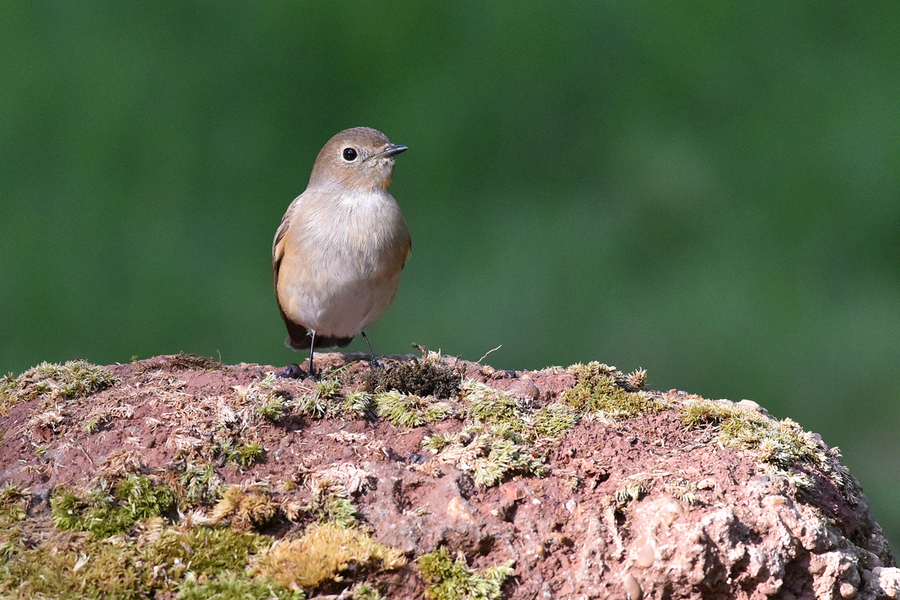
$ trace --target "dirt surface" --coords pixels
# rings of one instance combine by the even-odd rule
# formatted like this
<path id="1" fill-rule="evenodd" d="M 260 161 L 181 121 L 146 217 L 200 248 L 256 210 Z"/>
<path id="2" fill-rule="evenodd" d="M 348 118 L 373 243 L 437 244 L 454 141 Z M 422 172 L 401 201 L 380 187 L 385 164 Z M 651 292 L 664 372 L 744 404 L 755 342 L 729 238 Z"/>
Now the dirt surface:
<path id="1" fill-rule="evenodd" d="M 313 499 L 323 481 L 338 481 L 356 509 L 355 525 L 381 544 L 401 550 L 410 562 L 396 569 L 345 570 L 341 578 L 304 590 L 307 595 L 338 594 L 362 578 L 387 598 L 438 597 L 432 582 L 424 580 L 416 558 L 444 547 L 473 573 L 508 563 L 514 569 L 500 589 L 503 598 L 884 598 L 900 594 L 892 553 L 853 478 L 836 468 L 838 454 L 813 436 L 809 437 L 829 462 L 793 461 L 788 471 L 771 468 L 757 450 L 723 443 L 715 421 L 686 426 L 683 407 L 700 399 L 682 392 L 628 392 L 660 403 L 661 408 L 621 418 L 598 411 L 580 413 L 576 425 L 559 435 L 531 435 L 519 448 L 534 465 L 510 470 L 487 484 L 477 465 L 488 458 L 463 442 L 432 452 L 426 442 L 437 434 L 449 437 L 472 425 L 472 399 L 465 392 L 432 399 L 449 407 L 443 417 L 409 427 L 372 414 L 354 417 L 297 403 L 321 391 L 313 380 L 265 379 L 280 368 L 252 364 L 226 365 L 178 354 L 107 367 L 117 381 L 106 389 L 71 399 L 52 391 L 13 404 L 0 419 L 0 483 L 25 490 L 27 520 L 49 519 L 51 497 L 58 488 L 89 490 L 98 480 L 114 481 L 136 473 L 178 489 L 179 474 L 192 464 L 212 464 L 218 486 L 260 487 L 278 508 L 274 516 L 243 524 L 235 514 L 215 526 L 248 527 L 275 540 L 295 540 L 316 520 Z M 528 416 L 555 402 L 578 380 L 573 369 L 554 367 L 537 372 L 501 371 L 447 356 L 385 358 L 382 369 L 435 363 L 464 381 L 481 383 L 513 399 Z M 335 399 L 372 384 L 364 355 L 317 354 L 317 368 L 337 369 Z M 215 494 L 166 513 L 169 524 L 183 524 L 188 510 L 198 522 L 211 518 L 219 501 Z M 227 459 L 228 451 L 250 441 L 265 451 L 245 461 Z M 275 398 L 284 405 L 282 412 L 264 419 L 259 409 Z M 763 411 L 746 402 L 739 406 L 767 418 Z M 43 538 L 36 533 L 25 545 L 38 546 Z M 627 390 L 626 378 L 620 373 L 615 385 Z"/>

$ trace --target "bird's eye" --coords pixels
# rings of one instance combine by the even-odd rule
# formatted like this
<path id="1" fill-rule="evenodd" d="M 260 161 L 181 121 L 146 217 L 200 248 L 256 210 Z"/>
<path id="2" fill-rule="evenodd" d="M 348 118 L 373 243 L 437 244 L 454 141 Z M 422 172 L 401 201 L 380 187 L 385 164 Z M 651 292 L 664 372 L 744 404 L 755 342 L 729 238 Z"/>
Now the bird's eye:
<path id="1" fill-rule="evenodd" d="M 343 159 L 348 162 L 353 162 L 358 156 L 358 152 L 353 147 L 348 147 L 343 150 L 342 155 Z"/>

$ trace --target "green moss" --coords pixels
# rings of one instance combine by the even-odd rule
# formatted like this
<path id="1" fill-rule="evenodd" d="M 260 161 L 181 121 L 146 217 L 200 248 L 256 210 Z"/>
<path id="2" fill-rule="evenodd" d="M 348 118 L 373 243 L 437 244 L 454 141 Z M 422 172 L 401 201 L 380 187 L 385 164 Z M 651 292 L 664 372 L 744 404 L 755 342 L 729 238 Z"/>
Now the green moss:
<path id="1" fill-rule="evenodd" d="M 406 395 L 396 390 L 382 392 L 375 395 L 374 400 L 378 416 L 383 418 L 399 426 L 408 427 L 416 427 L 428 423 L 439 421 L 449 417 L 453 414 L 453 408 L 447 403 L 438 401 L 432 397 L 422 397 Z"/>
<path id="2" fill-rule="evenodd" d="M 271 540 L 255 534 L 238 532 L 227 528 L 197 527 L 183 531 L 165 526 L 161 518 L 147 520 L 147 530 L 138 537 L 118 538 L 114 544 L 94 538 L 78 539 L 69 534 L 44 537 L 42 542 L 34 546 L 19 544 L 0 565 L 0 597 L 27 600 L 42 598 L 65 599 L 132 599 L 158 597 L 182 597 L 243 598 L 270 597 L 299 598 L 270 579 L 253 577 L 248 568 L 252 558 L 271 544 Z M 263 589 L 268 590 L 269 596 L 257 596 Z M 227 595 L 242 590 L 245 595 Z M 208 596 L 197 595 L 208 591 Z"/>
<path id="3" fill-rule="evenodd" d="M 271 491 L 267 484 L 258 484 L 250 486 L 243 486 L 233 485 L 226 488 L 210 515 L 211 522 L 218 523 L 227 519 L 233 528 L 244 531 L 265 526 L 279 513 L 279 505 L 271 498 Z"/>
<path id="4" fill-rule="evenodd" d="M 523 416 L 524 412 L 519 399 L 511 395 L 489 387 L 482 383 L 468 378 L 461 387 L 461 397 L 469 402 L 468 414 L 481 423 L 501 424 L 519 432 L 523 431 L 526 426 Z"/>
<path id="5" fill-rule="evenodd" d="M 479 573 L 469 569 L 463 560 L 452 560 L 445 546 L 436 551 L 420 556 L 416 561 L 424 579 L 429 585 L 426 591 L 426 596 L 434 600 L 484 600 L 500 598 L 502 585 L 514 571 L 514 560 L 484 570 Z"/>
<path id="6" fill-rule="evenodd" d="M 313 525 L 299 538 L 290 542 L 282 541 L 272 547 L 258 569 L 260 574 L 273 579 L 288 589 L 303 588 L 313 590 L 329 582 L 340 582 L 347 571 L 352 570 L 358 577 L 359 571 L 373 573 L 398 569 L 407 563 L 402 550 L 378 543 L 365 533 L 354 528 L 341 527 L 334 524 Z"/>
<path id="7" fill-rule="evenodd" d="M 330 416 L 338 416 L 342 414 L 344 406 L 344 401 L 340 394 L 343 385 L 338 378 L 340 372 L 333 372 L 326 377 L 316 382 L 316 389 L 312 394 L 304 395 L 294 400 L 294 405 L 298 411 L 310 417 L 318 419 Z"/>
<path id="8" fill-rule="evenodd" d="M 215 454 L 223 457 L 228 462 L 234 463 L 244 467 L 250 467 L 265 460 L 265 448 L 257 442 L 252 440 L 247 441 L 243 440 L 232 441 L 230 440 L 221 440 L 217 443 Z"/>
<path id="9" fill-rule="evenodd" d="M 540 460 L 531 455 L 528 448 L 521 444 L 509 439 L 496 439 L 491 442 L 487 456 L 484 460 L 476 460 L 474 467 L 474 479 L 476 484 L 482 487 L 491 487 L 498 484 L 513 474 L 521 474 L 539 476 L 543 476 L 547 473 L 547 469 Z"/>
<path id="10" fill-rule="evenodd" d="M 96 418 L 92 418 L 84 422 L 82 429 L 86 434 L 92 434 L 97 433 L 100 429 L 101 425 L 101 421 Z"/>
<path id="11" fill-rule="evenodd" d="M 316 395 L 325 400 L 329 400 L 337 398 L 343 385 L 336 378 L 325 378 L 316 382 Z"/>
<path id="12" fill-rule="evenodd" d="M 480 487 L 491 487 L 516 474 L 543 477 L 548 471 L 542 458 L 534 455 L 533 450 L 517 432 L 502 424 L 490 426 L 477 424 L 465 428 L 456 434 L 438 437 L 434 436 L 423 438 L 423 446 L 439 456 L 442 461 L 454 463 L 459 468 L 472 471 L 474 482 Z"/>
<path id="13" fill-rule="evenodd" d="M 707 424 L 717 426 L 719 430 L 719 440 L 724 446 L 742 448 L 753 451 L 759 459 L 781 470 L 788 470 L 793 462 L 802 462 L 811 464 L 819 468 L 829 468 L 828 461 L 819 443 L 795 422 L 789 419 L 778 421 L 753 409 L 741 407 L 726 401 L 700 400 L 691 400 L 681 407 L 681 419 L 688 426 L 695 427 Z"/>
<path id="14" fill-rule="evenodd" d="M 190 464 L 186 466 L 178 478 L 178 482 L 181 487 L 182 492 L 181 496 L 186 505 L 193 505 L 199 503 L 210 503 L 218 496 L 217 491 L 223 480 L 217 474 L 215 468 L 212 464 L 208 463 L 202 466 Z"/>
<path id="15" fill-rule="evenodd" d="M 579 411 L 574 407 L 560 402 L 556 402 L 543 407 L 534 414 L 532 426 L 536 435 L 540 437 L 558 438 L 566 433 L 566 432 L 577 424 Z"/>
<path id="16" fill-rule="evenodd" d="M 198 578 L 214 576 L 226 573 L 242 573 L 248 565 L 252 557 L 269 547 L 271 540 L 255 533 L 223 527 L 194 527 L 184 531 L 173 528 L 167 528 L 158 533 L 156 539 L 136 547 L 136 555 L 147 565 L 157 566 L 157 570 L 178 581 L 190 572 Z M 147 583 L 153 586 L 152 573 L 147 573 Z"/>
<path id="17" fill-rule="evenodd" d="M 0 489 L 0 527 L 6 526 L 26 518 L 26 507 L 29 500 L 29 494 L 21 488 L 7 481 Z"/>
<path id="18" fill-rule="evenodd" d="M 620 504 L 626 504 L 631 501 L 638 500 L 642 495 L 650 490 L 656 478 L 655 474 L 647 473 L 638 473 L 627 477 L 621 482 L 616 491 L 616 501 Z"/>
<path id="19" fill-rule="evenodd" d="M 156 485 L 147 477 L 135 475 L 130 475 L 116 484 L 116 496 L 122 508 L 129 516 L 135 520 L 145 519 L 165 514 L 174 503 L 174 496 L 169 488 L 164 485 Z"/>
<path id="20" fill-rule="evenodd" d="M 256 408 L 258 414 L 267 420 L 274 422 L 281 420 L 286 415 L 286 406 L 283 398 L 275 396 Z"/>
<path id="21" fill-rule="evenodd" d="M 435 434 L 430 436 L 425 436 L 422 441 L 423 448 L 436 454 L 448 446 L 452 441 L 449 437 L 442 434 Z"/>
<path id="22" fill-rule="evenodd" d="M 42 598 L 52 598 L 56 600 L 106 599 L 129 600 L 147 597 L 142 591 L 142 579 L 133 548 L 93 541 L 82 545 L 62 544 L 58 547 L 48 544 L 43 544 L 33 548 L 24 547 L 0 567 L 0 597 L 26 600 Z"/>
<path id="23" fill-rule="evenodd" d="M 358 508 L 352 503 L 352 495 L 346 485 L 332 478 L 325 478 L 315 481 L 310 488 L 310 497 L 306 509 L 310 513 L 317 518 L 320 523 L 332 523 L 343 527 L 347 527 L 357 524 Z"/>
<path id="24" fill-rule="evenodd" d="M 626 377 L 612 367 L 596 362 L 592 362 L 586 365 L 580 364 L 570 366 L 570 372 L 576 377 L 576 383 L 561 394 L 560 402 L 573 407 L 584 413 L 599 412 L 616 419 L 628 419 L 644 414 L 651 414 L 659 412 L 667 405 L 662 401 L 647 394 L 626 391 Z"/>
<path id="25" fill-rule="evenodd" d="M 355 586 L 351 591 L 350 597 L 354 600 L 386 600 L 386 598 L 380 594 L 378 590 L 364 583 Z"/>
<path id="26" fill-rule="evenodd" d="M 85 396 L 114 385 L 117 379 L 109 370 L 82 360 L 77 360 L 59 364 L 45 362 L 23 373 L 15 379 L 11 374 L 0 380 L 0 416 L 4 415 L 15 405 L 49 393 L 68 399 Z"/>
<path id="27" fill-rule="evenodd" d="M 112 490 L 106 485 L 102 484 L 84 498 L 62 487 L 58 488 L 51 499 L 51 512 L 54 525 L 60 530 L 83 531 L 91 533 L 93 537 L 100 539 L 129 532 L 138 520 L 160 516 L 166 513 L 174 503 L 174 495 L 166 486 L 154 484 L 148 477 L 131 475 L 117 483 Z"/>
<path id="28" fill-rule="evenodd" d="M 354 418 L 364 418 L 368 419 L 376 417 L 376 410 L 373 396 L 367 392 L 357 391 L 346 395 L 341 406 L 341 411 L 342 416 Z"/>
<path id="29" fill-rule="evenodd" d="M 689 400 L 680 408 L 681 420 L 690 427 L 713 426 L 719 429 L 718 440 L 723 446 L 746 449 L 771 468 L 777 474 L 789 477 L 802 489 L 811 489 L 814 483 L 805 473 L 794 468 L 798 464 L 805 464 L 818 470 L 835 482 L 848 502 L 855 505 L 860 501 L 862 492 L 858 483 L 839 460 L 840 454 L 836 448 L 829 448 L 812 434 L 805 431 L 791 419 L 777 420 L 752 408 L 736 405 L 727 401 L 715 401 L 697 398 Z"/>
<path id="30" fill-rule="evenodd" d="M 181 586 L 175 600 L 304 600 L 306 597 L 302 590 L 293 591 L 285 589 L 272 580 L 265 578 L 249 578 L 227 573 L 223 577 L 212 579 L 206 579 L 201 583 L 191 579 Z"/>

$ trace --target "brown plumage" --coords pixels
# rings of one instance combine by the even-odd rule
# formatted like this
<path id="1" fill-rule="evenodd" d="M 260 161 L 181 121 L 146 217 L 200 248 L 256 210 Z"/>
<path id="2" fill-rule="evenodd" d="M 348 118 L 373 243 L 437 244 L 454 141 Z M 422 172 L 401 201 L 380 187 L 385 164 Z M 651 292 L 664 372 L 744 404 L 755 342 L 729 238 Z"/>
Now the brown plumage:
<path id="1" fill-rule="evenodd" d="M 390 192 L 394 156 L 406 150 L 405 146 L 394 145 L 380 131 L 361 127 L 342 131 L 329 140 L 318 154 L 307 188 L 288 208 L 276 233 L 273 244 L 273 275 L 277 302 L 288 332 L 285 343 L 294 350 L 310 349 L 309 372 L 314 375 L 313 354 L 314 349 L 347 345 L 385 312 L 396 292 L 400 273 L 412 247 L 405 217 Z"/>

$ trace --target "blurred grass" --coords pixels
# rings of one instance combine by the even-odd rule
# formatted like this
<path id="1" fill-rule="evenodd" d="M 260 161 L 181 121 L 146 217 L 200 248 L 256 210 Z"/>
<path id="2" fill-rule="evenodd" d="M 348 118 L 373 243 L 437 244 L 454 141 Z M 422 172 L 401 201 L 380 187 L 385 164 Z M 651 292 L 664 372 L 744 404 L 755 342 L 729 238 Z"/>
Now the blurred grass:
<path id="1" fill-rule="evenodd" d="M 499 367 L 532 368 L 597 359 L 627 369 L 646 367 L 651 387 L 684 389 L 710 397 L 753 398 L 779 417 L 790 416 L 837 446 L 873 501 L 876 520 L 900 543 L 900 505 L 896 502 L 900 316 L 900 75 L 895 53 L 900 41 L 900 3 L 682 3 L 677 5 L 408 2 L 402 7 L 299 3 L 36 3 L 0 5 L 0 199 L 0 370 L 20 372 L 41 362 L 84 358 L 102 364 L 184 350 L 223 359 L 283 365 L 292 360 L 272 295 L 269 258 L 272 235 L 288 202 L 304 189 L 316 152 L 329 137 L 347 126 L 372 125 L 412 149 L 397 162 L 393 190 L 411 225 L 414 248 L 393 307 L 369 332 L 378 353 L 407 353 L 414 342 L 473 360 L 502 343 L 488 361 Z"/>

